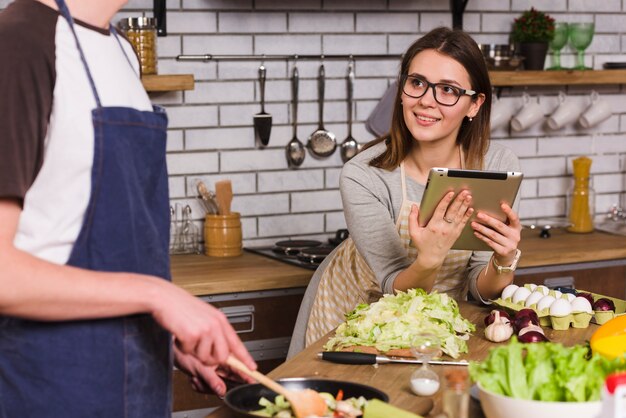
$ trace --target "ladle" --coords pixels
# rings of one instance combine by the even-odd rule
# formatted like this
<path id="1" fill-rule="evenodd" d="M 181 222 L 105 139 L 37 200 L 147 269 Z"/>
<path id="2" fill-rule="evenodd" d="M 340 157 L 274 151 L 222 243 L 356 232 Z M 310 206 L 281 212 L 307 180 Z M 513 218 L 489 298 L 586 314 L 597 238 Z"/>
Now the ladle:
<path id="1" fill-rule="evenodd" d="M 251 377 L 256 380 L 262 385 L 279 394 L 284 396 L 286 400 L 290 403 L 292 410 L 297 418 L 305 418 L 311 416 L 323 416 L 327 411 L 327 407 L 326 403 L 319 393 L 311 389 L 307 389 L 300 391 L 291 391 L 270 378 L 259 372 L 250 370 L 247 366 L 233 356 L 229 356 L 226 363 L 232 368 L 241 372 Z"/>
<path id="2" fill-rule="evenodd" d="M 290 168 L 299 167 L 303 162 L 306 154 L 304 145 L 297 137 L 297 123 L 298 101 L 298 95 L 299 73 L 296 65 L 294 64 L 292 75 L 292 104 L 293 114 L 292 118 L 293 130 L 293 137 L 286 147 L 286 157 Z"/>
<path id="3" fill-rule="evenodd" d="M 348 137 L 341 143 L 340 152 L 342 160 L 345 163 L 356 155 L 359 151 L 359 144 L 352 136 L 352 119 L 353 103 L 354 81 L 355 77 L 354 70 L 354 63 L 353 59 L 350 59 L 348 68 L 347 83 L 348 121 Z"/>

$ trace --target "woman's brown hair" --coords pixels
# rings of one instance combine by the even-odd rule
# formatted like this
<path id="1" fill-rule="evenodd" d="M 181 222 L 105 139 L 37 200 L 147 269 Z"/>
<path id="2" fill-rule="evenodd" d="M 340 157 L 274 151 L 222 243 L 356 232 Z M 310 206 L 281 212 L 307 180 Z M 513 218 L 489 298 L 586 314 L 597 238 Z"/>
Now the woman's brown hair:
<path id="1" fill-rule="evenodd" d="M 490 114 L 492 98 L 492 89 L 486 64 L 482 54 L 477 44 L 468 34 L 462 31 L 441 27 L 431 31 L 419 39 L 410 46 L 403 57 L 398 79 L 398 91 L 396 95 L 391 125 L 389 133 L 367 144 L 365 149 L 384 141 L 387 145 L 386 150 L 381 154 L 370 161 L 370 165 L 388 170 L 394 170 L 405 159 L 412 147 L 413 138 L 405 123 L 401 104 L 402 88 L 401 84 L 403 77 L 407 74 L 413 58 L 419 53 L 425 50 L 432 49 L 448 56 L 460 63 L 469 74 L 472 89 L 478 93 L 471 100 L 476 100 L 478 94 L 484 94 L 485 100 L 471 123 L 468 118 L 464 118 L 457 136 L 457 142 L 463 150 L 466 168 L 473 169 L 482 169 L 485 155 L 489 145 L 490 123 Z"/>

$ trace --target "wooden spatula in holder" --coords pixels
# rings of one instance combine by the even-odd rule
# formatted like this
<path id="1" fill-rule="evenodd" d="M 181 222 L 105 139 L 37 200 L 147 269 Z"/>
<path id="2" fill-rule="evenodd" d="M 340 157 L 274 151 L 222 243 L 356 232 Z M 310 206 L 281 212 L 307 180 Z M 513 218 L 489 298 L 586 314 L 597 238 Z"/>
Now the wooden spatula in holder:
<path id="1" fill-rule="evenodd" d="M 218 206 L 218 213 L 221 215 L 229 215 L 231 212 L 231 206 L 233 195 L 232 188 L 232 184 L 230 180 L 220 180 L 215 183 L 215 190 L 216 198 Z"/>
<path id="2" fill-rule="evenodd" d="M 231 212 L 231 204 L 233 195 L 232 190 L 232 185 L 230 180 L 223 180 L 215 182 L 215 192 L 218 209 L 218 214 L 207 214 L 205 218 L 204 232 L 205 240 L 205 252 L 207 256 L 224 257 L 239 256 L 242 252 L 242 232 L 240 214 L 236 212 Z"/>

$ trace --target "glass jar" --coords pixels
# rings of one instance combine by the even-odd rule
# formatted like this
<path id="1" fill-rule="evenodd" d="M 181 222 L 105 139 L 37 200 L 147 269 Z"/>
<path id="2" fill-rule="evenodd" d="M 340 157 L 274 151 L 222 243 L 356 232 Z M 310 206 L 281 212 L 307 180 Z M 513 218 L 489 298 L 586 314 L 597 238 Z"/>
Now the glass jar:
<path id="1" fill-rule="evenodd" d="M 591 160 L 587 157 L 581 157 L 573 160 L 574 172 L 574 176 L 573 185 L 568 189 L 566 199 L 566 208 L 570 224 L 567 231 L 577 233 L 588 233 L 594 231 L 594 226 L 593 221 L 595 213 L 595 192 L 591 184 L 590 174 Z"/>
<path id="2" fill-rule="evenodd" d="M 448 369 L 445 374 L 446 382 L 442 402 L 442 407 L 444 415 L 448 418 L 469 418 L 469 389 L 468 372 L 464 369 Z"/>
<path id="3" fill-rule="evenodd" d="M 136 52 L 140 63 L 142 75 L 148 75 L 157 74 L 157 38 L 156 19 L 149 17 L 139 17 L 135 18 L 130 18 L 122 19 L 118 25 L 120 29 L 126 36 Z"/>

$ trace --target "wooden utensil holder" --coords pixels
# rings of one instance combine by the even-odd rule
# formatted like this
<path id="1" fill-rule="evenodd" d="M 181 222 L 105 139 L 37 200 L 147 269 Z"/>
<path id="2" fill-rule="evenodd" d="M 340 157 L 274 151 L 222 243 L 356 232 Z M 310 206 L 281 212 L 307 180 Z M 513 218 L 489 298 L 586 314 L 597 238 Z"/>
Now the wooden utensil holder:
<path id="1" fill-rule="evenodd" d="M 208 256 L 221 257 L 232 257 L 242 254 L 242 233 L 240 213 L 233 212 L 227 215 L 216 215 L 210 214 L 206 215 L 204 228 L 205 248 L 205 254 Z"/>

